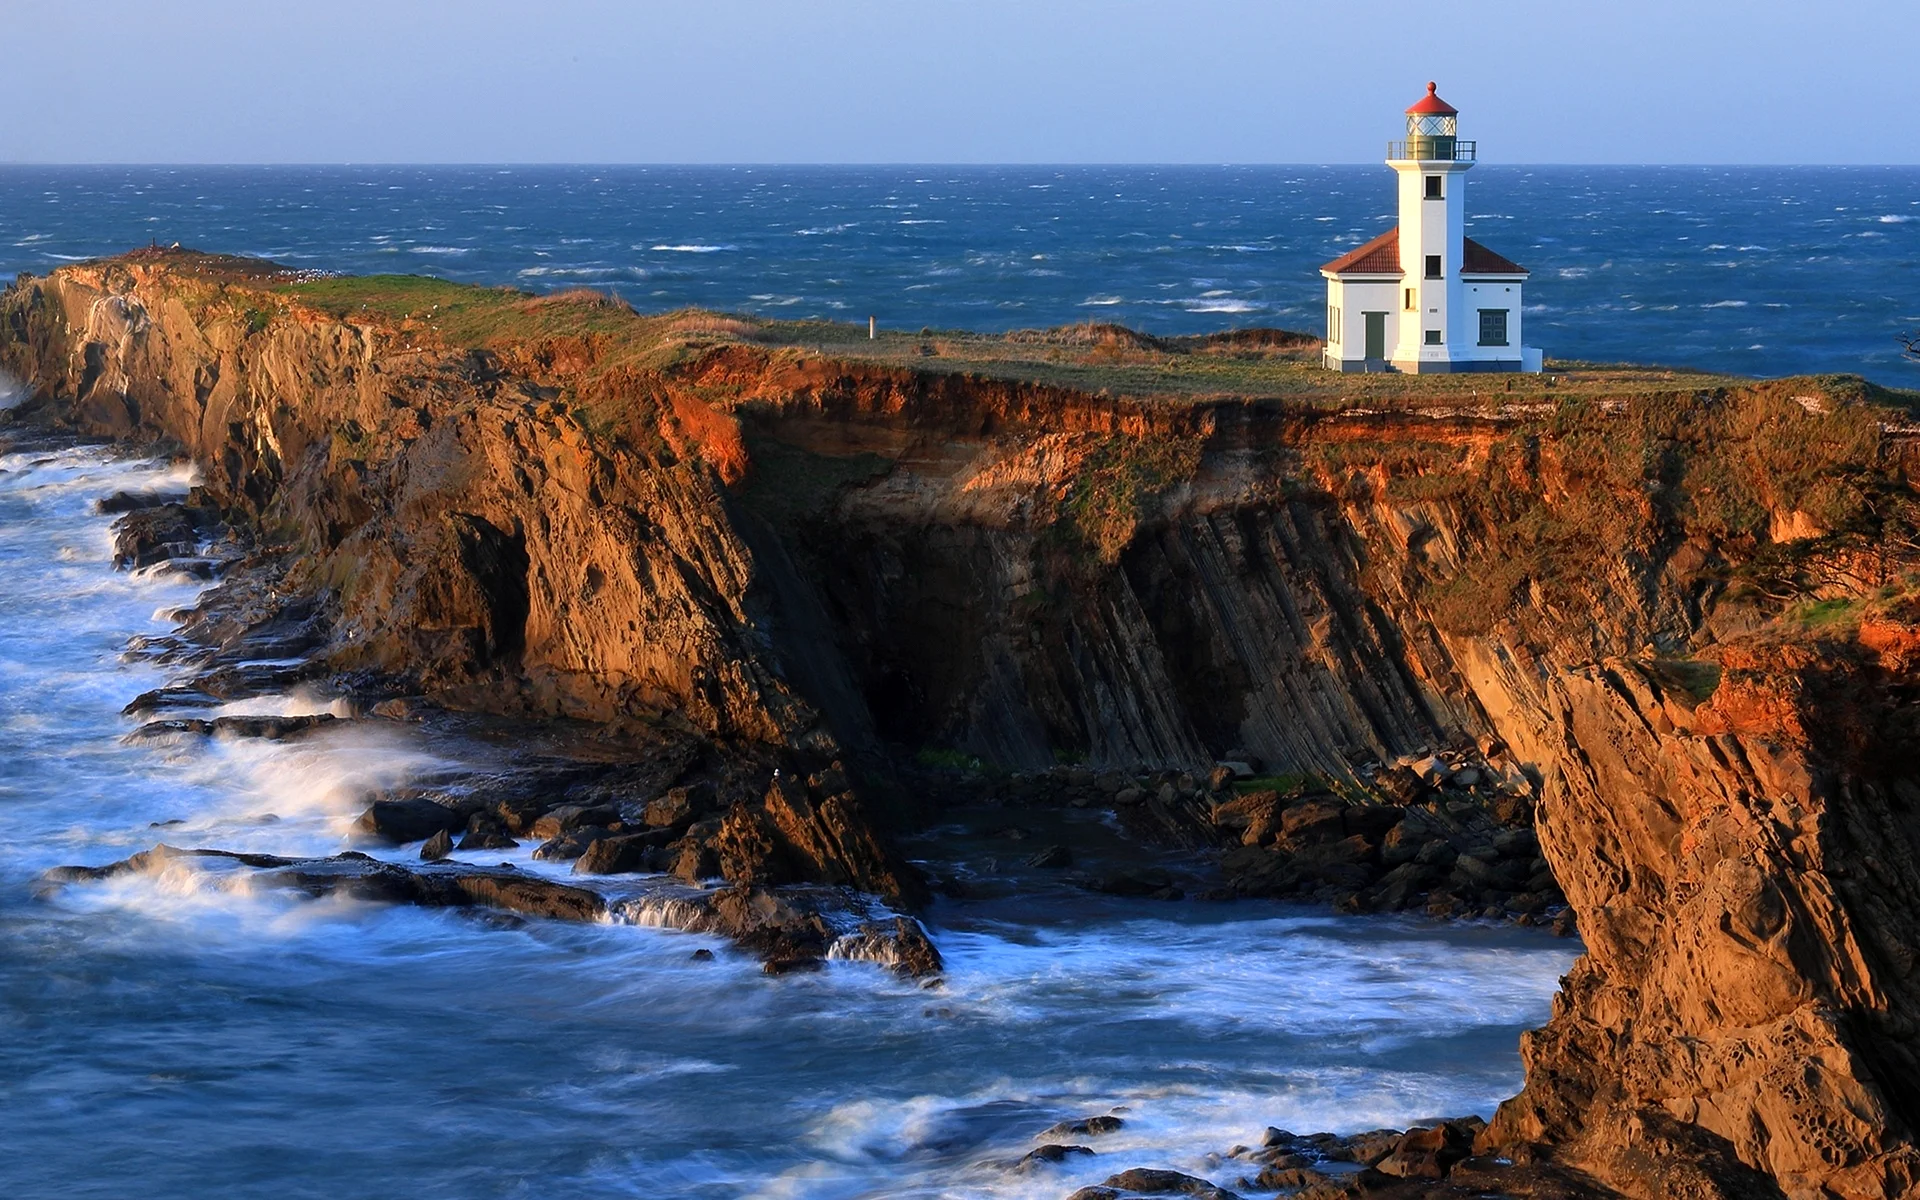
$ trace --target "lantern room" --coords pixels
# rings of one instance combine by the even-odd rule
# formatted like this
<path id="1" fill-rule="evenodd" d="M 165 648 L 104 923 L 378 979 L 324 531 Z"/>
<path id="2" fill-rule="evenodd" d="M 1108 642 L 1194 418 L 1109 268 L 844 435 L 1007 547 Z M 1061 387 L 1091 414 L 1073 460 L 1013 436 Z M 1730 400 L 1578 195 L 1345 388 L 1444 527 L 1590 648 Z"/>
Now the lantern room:
<path id="1" fill-rule="evenodd" d="M 1437 83 L 1428 81 L 1426 95 L 1406 110 L 1406 141 L 1390 146 L 1388 159 L 1431 161 L 1473 161 L 1474 143 L 1458 141 L 1458 110 L 1437 96 Z"/>

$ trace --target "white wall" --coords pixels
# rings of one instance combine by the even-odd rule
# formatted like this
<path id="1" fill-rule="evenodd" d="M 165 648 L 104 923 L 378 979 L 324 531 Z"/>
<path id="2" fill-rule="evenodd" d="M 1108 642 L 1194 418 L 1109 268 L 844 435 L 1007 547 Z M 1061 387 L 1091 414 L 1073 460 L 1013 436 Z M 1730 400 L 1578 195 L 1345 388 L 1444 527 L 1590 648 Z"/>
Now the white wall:
<path id="1" fill-rule="evenodd" d="M 1477 323 L 1472 338 L 1463 340 L 1457 317 L 1463 301 L 1459 274 L 1466 205 L 1466 173 L 1472 162 L 1428 162 L 1397 160 L 1390 164 L 1397 175 L 1400 254 L 1405 286 L 1415 288 L 1418 319 L 1405 321 L 1392 356 L 1396 361 L 1446 361 L 1462 355 L 1470 342 L 1477 341 Z M 1439 254 L 1444 278 L 1436 280 L 1425 279 L 1425 256 Z M 1443 199 L 1425 199 L 1426 178 L 1431 175 L 1443 176 Z M 1425 329 L 1438 327 L 1445 337 L 1441 346 L 1426 346 Z"/>
<path id="2" fill-rule="evenodd" d="M 1464 361 L 1499 360 L 1518 361 L 1523 340 L 1522 317 L 1522 282 L 1518 279 L 1482 279 L 1464 282 L 1462 304 L 1459 314 L 1461 347 L 1455 357 Z M 1502 308 L 1508 309 L 1508 344 L 1504 346 L 1479 346 L 1479 310 Z"/>
<path id="3" fill-rule="evenodd" d="M 1400 312 L 1400 282 L 1397 278 L 1348 280 L 1327 279 L 1327 304 L 1340 310 L 1342 340 L 1328 345 L 1328 357 L 1344 361 L 1359 361 L 1365 357 L 1365 311 L 1386 312 L 1386 351 L 1390 359 L 1398 340 Z"/>

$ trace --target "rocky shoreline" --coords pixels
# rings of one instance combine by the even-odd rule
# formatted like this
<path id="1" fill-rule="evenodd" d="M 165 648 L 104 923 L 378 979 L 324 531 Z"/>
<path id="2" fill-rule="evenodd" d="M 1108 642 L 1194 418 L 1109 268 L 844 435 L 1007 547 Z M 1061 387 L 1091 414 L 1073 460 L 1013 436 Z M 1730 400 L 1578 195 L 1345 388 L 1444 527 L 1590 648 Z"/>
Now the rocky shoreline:
<path id="1" fill-rule="evenodd" d="M 381 281 L 302 281 L 261 262 L 157 251 L 20 281 L 0 299 L 0 359 L 32 392 L 6 419 L 182 448 L 206 475 L 195 497 L 128 502 L 124 556 L 219 578 L 178 634 L 143 647 L 194 675 L 132 705 L 153 737 L 304 736 L 341 721 L 417 721 L 437 734 L 513 731 L 508 769 L 370 799 L 366 834 L 428 852 L 404 878 L 351 861 L 252 867 L 443 895 L 444 851 L 540 837 L 544 860 L 706 881 L 771 922 L 768 962 L 815 961 L 845 938 L 885 940 L 932 895 L 1050 872 L 1123 895 L 1277 896 L 1368 910 L 1576 925 L 1587 948 L 1546 1027 L 1524 1040 L 1528 1086 L 1473 1138 L 1475 1150 L 1633 1196 L 1891 1198 L 1918 1188 L 1920 838 L 1910 696 L 1920 675 L 1920 444 L 1899 398 L 1848 379 L 1556 400 L 1533 413 L 1180 395 L 1115 398 L 1032 381 L 828 358 L 746 322 L 641 317 L 606 300 L 454 291 L 422 311 Z M 898 847 L 970 807 L 1009 831 L 993 861 L 927 881 Z M 235 722 L 202 709 L 323 675 L 342 712 Z M 1053 834 L 1076 811 L 1156 850 L 1119 868 Z M 880 898 L 877 929 L 782 904 L 795 886 Z M 244 532 L 218 556 L 200 548 L 221 526 Z"/>

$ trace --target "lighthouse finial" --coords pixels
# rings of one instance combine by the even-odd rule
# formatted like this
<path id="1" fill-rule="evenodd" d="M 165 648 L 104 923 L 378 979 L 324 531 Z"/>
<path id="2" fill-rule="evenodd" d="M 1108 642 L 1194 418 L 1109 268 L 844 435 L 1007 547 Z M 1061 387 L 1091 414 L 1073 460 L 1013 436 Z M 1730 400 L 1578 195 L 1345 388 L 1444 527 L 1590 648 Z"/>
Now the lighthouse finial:
<path id="1" fill-rule="evenodd" d="M 1429 80 L 1427 84 L 1427 90 L 1429 95 L 1434 95 L 1437 91 L 1437 82 Z"/>

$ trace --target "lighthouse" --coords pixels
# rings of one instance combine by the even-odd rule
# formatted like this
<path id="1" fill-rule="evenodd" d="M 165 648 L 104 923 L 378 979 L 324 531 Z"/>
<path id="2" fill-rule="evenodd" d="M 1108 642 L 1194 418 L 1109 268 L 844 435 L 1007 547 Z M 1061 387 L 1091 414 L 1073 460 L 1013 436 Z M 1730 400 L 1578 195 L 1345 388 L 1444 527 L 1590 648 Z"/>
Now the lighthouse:
<path id="1" fill-rule="evenodd" d="M 1522 345 L 1522 288 L 1530 272 L 1464 235 L 1466 175 L 1476 162 L 1476 143 L 1458 137 L 1458 111 L 1438 96 L 1436 84 L 1429 82 L 1426 94 L 1406 110 L 1405 138 L 1389 143 L 1386 165 L 1395 172 L 1398 185 L 1398 225 L 1320 268 L 1327 285 L 1327 342 L 1323 365 L 1335 370 L 1434 373 L 1473 371 L 1541 371 L 1542 353 Z"/>

